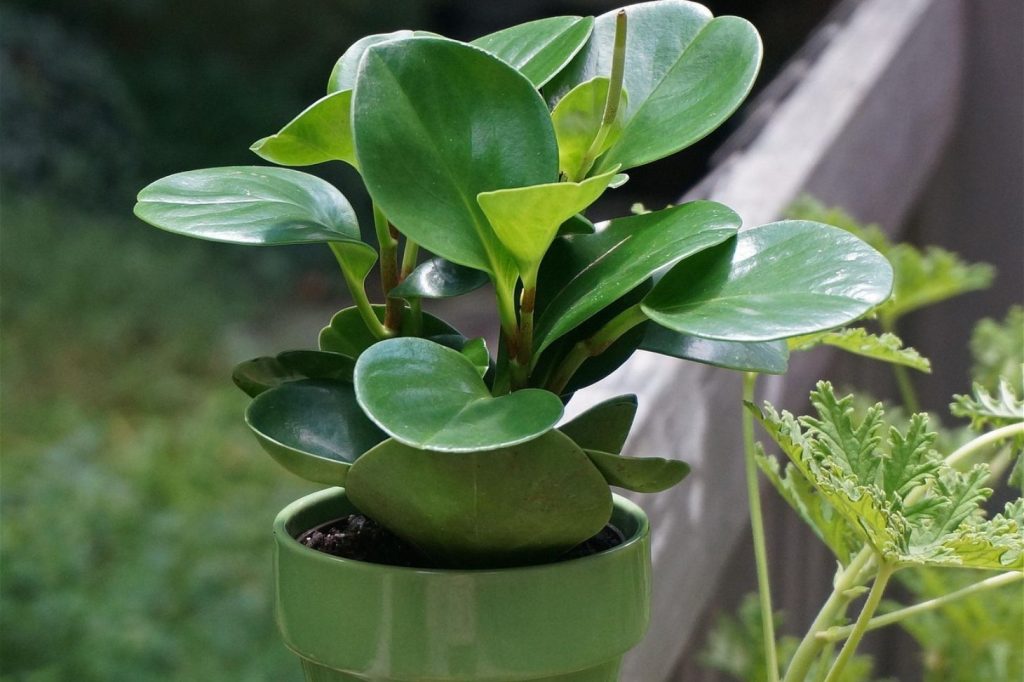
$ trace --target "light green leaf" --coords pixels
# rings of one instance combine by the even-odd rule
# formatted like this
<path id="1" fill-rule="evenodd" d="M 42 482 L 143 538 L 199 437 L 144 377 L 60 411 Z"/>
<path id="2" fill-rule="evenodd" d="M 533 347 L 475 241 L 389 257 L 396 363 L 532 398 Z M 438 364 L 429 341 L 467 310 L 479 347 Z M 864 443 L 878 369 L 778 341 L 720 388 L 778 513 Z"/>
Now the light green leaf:
<path id="1" fill-rule="evenodd" d="M 596 176 L 580 183 L 560 182 L 480 193 L 477 200 L 495 233 L 515 260 L 524 281 L 534 280 L 541 261 L 563 223 L 598 199 L 615 176 L 615 169 L 603 175 Z"/>
<path id="2" fill-rule="evenodd" d="M 340 311 L 333 316 L 329 324 L 319 332 L 319 348 L 324 351 L 334 352 L 353 358 L 358 358 L 360 354 L 379 340 L 366 326 L 361 315 L 356 307 L 349 307 Z M 463 338 L 461 334 L 447 323 L 431 314 L 423 312 L 421 335 L 428 338 L 453 337 Z M 401 335 L 411 335 L 413 331 L 412 326 L 414 322 L 409 315 L 403 315 L 400 332 Z M 373 312 L 382 322 L 385 314 L 385 305 L 374 305 Z"/>
<path id="3" fill-rule="evenodd" d="M 927 373 L 931 372 L 930 361 L 918 353 L 915 349 L 903 346 L 901 339 L 893 334 L 885 333 L 880 336 L 872 334 L 863 328 L 857 327 L 816 333 L 788 338 L 789 351 L 802 351 L 811 349 L 820 345 L 827 345 L 839 348 L 845 351 L 880 361 L 907 366 Z"/>
<path id="4" fill-rule="evenodd" d="M 600 531 L 610 518 L 613 503 L 607 483 L 578 446 L 556 430 L 525 443 L 484 452 L 442 453 L 416 449 L 389 439 L 356 461 L 345 485 L 353 504 L 387 528 L 443 563 L 465 567 L 490 568 L 550 561 Z"/>
<path id="5" fill-rule="evenodd" d="M 619 454 L 628 437 L 637 409 L 637 396 L 629 394 L 611 398 L 595 405 L 568 422 L 559 426 L 558 430 L 568 436 L 584 450 L 599 450 L 605 453 Z"/>
<path id="6" fill-rule="evenodd" d="M 714 202 L 696 201 L 655 212 L 613 220 L 605 229 L 593 235 L 574 235 L 566 237 L 553 257 L 567 281 L 556 293 L 548 296 L 537 324 L 535 339 L 538 353 L 562 336 L 645 281 L 659 269 L 669 266 L 722 242 L 735 235 L 740 223 L 739 217 L 730 209 Z"/>
<path id="7" fill-rule="evenodd" d="M 686 360 L 728 369 L 766 374 L 783 374 L 787 371 L 789 354 L 785 341 L 773 341 L 754 343 L 746 343 L 705 339 L 676 332 L 649 322 L 640 349 Z"/>
<path id="8" fill-rule="evenodd" d="M 513 263 L 475 200 L 481 192 L 543 184 L 557 180 L 557 150 L 549 112 L 530 82 L 513 68 L 479 48 L 434 37 L 382 42 L 369 49 L 364 57 L 353 101 L 354 128 L 357 155 L 368 191 L 392 223 L 407 236 L 430 251 L 453 262 L 488 272 L 506 286 L 514 276 Z"/>
<path id="9" fill-rule="evenodd" d="M 352 90 L 355 86 L 359 66 L 363 56 L 370 47 L 388 41 L 409 39 L 416 37 L 428 37 L 437 35 L 432 33 L 423 31 L 400 30 L 389 33 L 373 34 L 365 37 L 352 44 L 337 61 L 330 74 L 327 91 L 328 94 L 336 93 L 348 90 Z"/>
<path id="10" fill-rule="evenodd" d="M 305 350 L 294 350 L 280 353 L 274 357 L 260 357 L 240 363 L 233 369 L 232 378 L 237 386 L 251 397 L 255 397 L 267 390 L 285 383 L 305 379 L 327 379 L 351 382 L 355 362 L 353 358 L 340 354 L 321 351 Z"/>
<path id="11" fill-rule="evenodd" d="M 701 139 L 728 118 L 749 92 L 760 64 L 761 46 L 757 33 L 749 23 L 736 17 L 713 18 L 707 9 L 696 3 L 679 0 L 663 0 L 626 6 L 627 26 L 624 87 L 630 96 L 623 132 L 617 141 L 597 163 L 594 172 L 600 173 L 617 164 L 630 168 L 650 162 L 678 151 Z M 593 34 L 587 45 L 549 87 L 554 99 L 563 96 L 575 86 L 599 76 L 610 76 L 617 9 L 596 18 Z"/>
<path id="12" fill-rule="evenodd" d="M 471 292 L 485 285 L 489 279 L 485 272 L 452 263 L 441 258 L 433 258 L 422 263 L 397 286 L 391 290 L 390 296 L 409 299 L 421 298 L 436 299 L 454 297 Z"/>
<path id="13" fill-rule="evenodd" d="M 473 40 L 471 44 L 493 54 L 518 70 L 531 81 L 535 88 L 540 88 L 559 72 L 585 44 L 590 35 L 594 21 L 592 17 L 561 16 L 536 20 L 508 28 Z"/>
<path id="14" fill-rule="evenodd" d="M 973 380 L 990 389 L 995 389 L 1003 378 L 1007 380 L 1014 391 L 1020 396 L 1024 396 L 1024 307 L 1016 305 L 1010 307 L 1003 321 L 999 321 L 989 318 L 979 321 L 973 330 L 970 342 L 971 353 L 974 360 L 971 372 Z"/>
<path id="15" fill-rule="evenodd" d="M 357 403 L 352 385 L 346 382 L 322 380 L 303 380 L 284 383 L 259 394 L 246 409 L 246 422 L 262 446 L 279 464 L 293 473 L 308 480 L 329 485 L 343 485 L 352 462 L 387 437 L 364 415 Z"/>
<path id="16" fill-rule="evenodd" d="M 594 224 L 581 213 L 571 217 L 560 226 L 558 233 L 559 236 L 575 234 L 593 234 L 596 230 Z"/>
<path id="17" fill-rule="evenodd" d="M 989 426 L 996 427 L 1024 421 L 1024 399 L 1018 398 L 1009 382 L 1003 379 L 995 396 L 979 384 L 975 383 L 973 387 L 973 396 L 955 395 L 949 411 L 955 416 L 970 418 L 972 428 L 980 430 Z"/>
<path id="18" fill-rule="evenodd" d="M 311 105 L 275 134 L 257 141 L 249 148 L 262 158 L 277 164 L 287 166 L 306 166 L 334 160 L 344 161 L 355 167 L 356 162 L 351 129 L 351 102 L 352 92 L 348 90 L 327 95 Z"/>
<path id="19" fill-rule="evenodd" d="M 171 175 L 151 183 L 139 193 L 134 214 L 157 228 L 206 240 L 249 245 L 273 245 L 333 242 L 350 242 L 372 251 L 370 247 L 362 243 L 355 213 L 343 195 L 330 184 L 314 176 L 284 168 L 239 166 L 196 170 Z"/>
<path id="20" fill-rule="evenodd" d="M 678 332 L 706 338 L 743 342 L 775 340 L 833 328 L 857 318 L 887 299 L 892 286 L 892 270 L 885 258 L 865 243 L 845 231 L 822 224 L 800 221 L 783 221 L 741 231 L 735 239 L 691 257 L 668 272 L 642 302 L 643 310 L 654 322 Z"/>
<path id="21" fill-rule="evenodd" d="M 427 340 L 416 338 L 399 338 L 382 341 L 364 351 L 357 361 L 355 372 L 356 394 L 360 404 L 371 419 L 396 440 L 412 447 L 447 452 L 471 452 L 502 448 L 530 440 L 552 429 L 562 415 L 563 405 L 556 395 L 539 389 L 526 389 L 496 398 L 491 395 L 472 362 L 458 352 Z"/>
<path id="22" fill-rule="evenodd" d="M 608 77 L 597 77 L 576 86 L 557 102 L 552 112 L 552 120 L 559 150 L 559 169 L 569 179 L 579 179 L 583 161 L 601 127 L 610 81 Z M 595 151 L 597 155 L 604 153 L 618 138 L 621 133 L 628 104 L 628 93 L 624 88 L 621 92 L 619 107 L 602 146 Z"/>
<path id="23" fill-rule="evenodd" d="M 641 493 L 654 493 L 666 490 L 677 484 L 690 473 L 690 466 L 681 461 L 659 458 L 636 458 L 587 449 L 586 454 L 597 469 L 601 472 L 608 484 Z"/>

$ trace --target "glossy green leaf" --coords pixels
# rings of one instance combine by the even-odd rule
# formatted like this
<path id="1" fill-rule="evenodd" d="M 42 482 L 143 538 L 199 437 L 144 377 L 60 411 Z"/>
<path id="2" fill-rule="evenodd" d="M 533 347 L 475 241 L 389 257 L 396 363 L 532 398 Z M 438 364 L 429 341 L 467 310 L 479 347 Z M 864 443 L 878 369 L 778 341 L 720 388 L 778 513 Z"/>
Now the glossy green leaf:
<path id="1" fill-rule="evenodd" d="M 613 220 L 604 230 L 593 235 L 580 235 L 564 237 L 565 243 L 573 254 L 574 262 L 568 264 L 575 276 L 549 301 L 539 319 L 535 338 L 538 353 L 555 340 L 633 289 L 660 269 L 722 242 L 735 235 L 741 220 L 729 207 L 709 201 L 696 201 L 655 212 Z"/>
<path id="2" fill-rule="evenodd" d="M 742 342 L 774 340 L 834 328 L 856 319 L 888 298 L 894 277 L 888 261 L 874 249 L 844 230 L 808 221 L 784 221 L 744 230 L 735 239 L 699 254 L 675 267 L 661 279 L 642 304 L 644 312 L 658 324 L 682 333 L 708 338 Z"/>
<path id="3" fill-rule="evenodd" d="M 330 94 L 353 89 L 355 85 L 360 62 L 364 54 L 370 47 L 387 41 L 407 39 L 415 37 L 427 37 L 435 35 L 429 32 L 405 30 L 400 30 L 389 33 L 373 34 L 365 37 L 352 44 L 337 61 L 329 77 L 327 92 Z"/>
<path id="4" fill-rule="evenodd" d="M 880 361 L 907 366 L 929 374 L 931 370 L 930 361 L 912 348 L 903 346 L 903 341 L 893 334 L 887 333 L 880 335 L 871 334 L 864 328 L 854 327 L 805 335 L 788 339 L 787 343 L 791 351 L 805 351 L 821 345 L 832 346 L 854 354 Z"/>
<path id="5" fill-rule="evenodd" d="M 577 445 L 586 450 L 599 450 L 606 453 L 620 453 L 625 443 L 637 411 L 637 395 L 628 394 L 614 397 L 597 404 L 568 422 L 559 426 L 558 430 L 571 438 Z"/>
<path id="6" fill-rule="evenodd" d="M 483 568 L 544 562 L 553 559 L 600 531 L 610 518 L 613 503 L 607 483 L 580 448 L 555 430 L 526 443 L 485 452 L 439 453 L 412 448 L 389 439 L 356 461 L 345 485 L 350 498 L 359 509 L 428 554 L 447 564 Z"/>
<path id="7" fill-rule="evenodd" d="M 246 411 L 246 422 L 266 451 L 284 468 L 305 479 L 330 485 L 344 485 L 351 463 L 386 437 L 365 415 L 356 401 L 353 386 L 347 382 L 323 380 L 300 380 L 281 384 L 262 393 L 253 400 Z"/>
<path id="8" fill-rule="evenodd" d="M 353 100 L 356 151 L 367 189 L 383 211 L 399 230 L 428 250 L 450 261 L 489 272 L 507 284 L 514 267 L 475 199 L 481 192 L 549 183 L 557 180 L 557 149 L 547 107 L 528 80 L 510 66 L 482 50 L 453 41 L 430 37 L 380 43 L 366 52 Z"/>
<path id="9" fill-rule="evenodd" d="M 319 346 L 321 350 L 342 354 L 352 358 L 358 358 L 361 353 L 379 340 L 367 328 L 356 307 L 349 307 L 340 311 L 333 316 L 329 324 L 319 332 Z M 442 336 L 463 339 L 462 335 L 447 323 L 431 314 L 424 312 L 422 316 L 422 328 L 419 334 L 425 337 L 438 337 Z M 403 335 L 411 335 L 413 322 L 410 315 L 403 315 L 400 332 Z M 379 320 L 383 321 L 386 308 L 382 305 L 374 305 L 373 310 Z"/>
<path id="10" fill-rule="evenodd" d="M 541 261 L 563 223 L 593 203 L 605 190 L 615 175 L 615 169 L 607 173 L 581 182 L 559 182 L 485 192 L 478 195 L 477 200 L 499 239 L 515 260 L 524 281 L 536 273 Z"/>
<path id="11" fill-rule="evenodd" d="M 789 354 L 786 341 L 774 341 L 747 343 L 706 339 L 679 333 L 655 324 L 648 324 L 640 349 L 669 356 L 733 370 L 771 374 L 783 374 L 787 371 Z"/>
<path id="12" fill-rule="evenodd" d="M 574 234 L 592 234 L 596 231 L 593 223 L 582 214 L 578 214 L 569 218 L 559 227 L 558 236 Z"/>
<path id="13" fill-rule="evenodd" d="M 563 405 L 555 394 L 537 389 L 528 389 L 494 398 L 471 361 L 458 352 L 425 339 L 415 338 L 399 338 L 379 342 L 362 353 L 356 365 L 355 384 L 359 403 L 371 419 L 396 440 L 413 447 L 448 452 L 467 452 L 500 448 L 524 442 L 552 429 L 562 415 Z"/>
<path id="14" fill-rule="evenodd" d="M 260 357 L 240 363 L 233 369 L 232 378 L 237 386 L 252 398 L 267 390 L 285 383 L 305 379 L 331 379 L 351 382 L 355 363 L 353 358 L 336 353 L 308 350 L 294 350 L 280 353 L 273 357 Z"/>
<path id="15" fill-rule="evenodd" d="M 552 111 L 552 120 L 558 145 L 560 170 L 567 178 L 579 178 L 582 162 L 600 130 L 610 83 L 608 77 L 598 77 L 579 84 L 560 99 Z M 622 89 L 619 106 L 615 120 L 611 126 L 602 146 L 596 152 L 597 156 L 603 153 L 619 138 L 626 116 L 628 101 L 627 91 Z"/>
<path id="16" fill-rule="evenodd" d="M 728 118 L 748 94 L 760 66 L 761 44 L 755 29 L 746 20 L 727 16 L 713 19 L 709 11 L 699 4 L 682 0 L 661 0 L 627 6 L 627 30 L 624 84 L 630 98 L 621 135 L 595 167 L 594 172 L 599 173 L 617 164 L 629 168 L 651 162 L 685 148 L 707 135 Z M 617 9 L 596 18 L 592 36 L 587 45 L 548 88 L 556 100 L 577 85 L 600 76 L 610 76 Z"/>
<path id="17" fill-rule="evenodd" d="M 356 166 L 350 123 L 351 90 L 328 95 L 311 105 L 275 134 L 257 141 L 249 148 L 260 157 L 273 163 L 286 166 L 303 166 L 338 160 Z"/>
<path id="18" fill-rule="evenodd" d="M 317 177 L 294 170 L 269 167 L 222 167 L 184 172 L 165 177 L 149 185 L 139 193 L 134 214 L 154 226 L 171 232 L 208 240 L 249 245 L 273 245 L 343 241 L 362 244 L 357 219 L 349 203 L 337 189 Z"/>
<path id="19" fill-rule="evenodd" d="M 436 299 L 460 296 L 484 286 L 488 281 L 487 274 L 479 270 L 455 264 L 442 258 L 433 258 L 420 264 L 398 286 L 391 290 L 390 296 L 409 299 L 419 298 Z"/>
<path id="20" fill-rule="evenodd" d="M 608 484 L 627 489 L 635 492 L 648 493 L 660 492 L 669 489 L 681 481 L 690 473 L 690 466 L 681 461 L 659 458 L 644 458 L 626 457 L 590 449 L 586 449 L 586 454 L 605 479 Z"/>
<path id="21" fill-rule="evenodd" d="M 536 20 L 508 28 L 473 40 L 471 44 L 495 55 L 521 72 L 536 88 L 540 88 L 565 67 L 583 46 L 589 37 L 593 26 L 593 17 L 562 16 Z"/>
<path id="22" fill-rule="evenodd" d="M 484 338 L 475 338 L 466 341 L 458 351 L 469 360 L 477 371 L 482 378 L 489 368 L 491 360 L 487 346 Z"/>

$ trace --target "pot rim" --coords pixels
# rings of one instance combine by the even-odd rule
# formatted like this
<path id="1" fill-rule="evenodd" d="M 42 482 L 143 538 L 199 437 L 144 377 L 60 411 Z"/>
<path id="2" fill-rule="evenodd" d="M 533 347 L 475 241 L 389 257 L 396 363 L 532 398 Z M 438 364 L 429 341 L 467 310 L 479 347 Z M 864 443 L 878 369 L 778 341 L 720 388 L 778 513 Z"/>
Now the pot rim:
<path id="1" fill-rule="evenodd" d="M 336 556 L 307 547 L 288 531 L 287 525 L 290 520 L 304 511 L 344 491 L 344 487 L 331 487 L 302 497 L 285 506 L 277 515 L 273 523 L 273 532 L 279 543 L 289 546 L 289 550 L 305 555 L 309 560 L 333 563 L 351 570 L 379 572 L 392 572 L 400 574 L 445 575 L 471 574 L 475 575 L 542 572 L 561 566 L 577 565 L 581 562 L 601 561 L 630 550 L 632 546 L 643 541 L 649 532 L 649 519 L 641 507 L 632 501 L 613 492 L 613 510 L 620 510 L 638 521 L 635 531 L 614 547 L 594 554 L 569 560 L 502 568 L 471 569 L 419 568 L 367 562 Z"/>

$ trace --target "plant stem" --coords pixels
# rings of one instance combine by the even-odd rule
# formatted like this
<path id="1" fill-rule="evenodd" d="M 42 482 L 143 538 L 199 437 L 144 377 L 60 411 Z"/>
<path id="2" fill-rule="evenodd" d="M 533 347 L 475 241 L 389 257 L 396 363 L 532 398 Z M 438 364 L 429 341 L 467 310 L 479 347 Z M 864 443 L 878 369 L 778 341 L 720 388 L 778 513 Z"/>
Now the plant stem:
<path id="1" fill-rule="evenodd" d="M 844 570 L 835 578 L 833 590 L 800 643 L 794 655 L 784 678 L 784 682 L 805 682 L 812 665 L 826 643 L 816 638 L 816 633 L 829 627 L 842 615 L 851 599 L 848 591 L 858 585 L 857 578 L 866 565 L 875 555 L 866 545 L 850 562 Z"/>
<path id="2" fill-rule="evenodd" d="M 500 357 L 495 382 L 496 394 L 504 393 L 506 387 L 511 389 L 512 379 L 509 375 L 521 370 L 516 367 L 518 360 L 519 347 L 518 321 L 514 301 L 514 295 L 511 287 L 507 287 L 495 277 L 493 281 L 497 300 L 502 337 L 505 343 L 505 358 L 503 363 Z"/>
<path id="3" fill-rule="evenodd" d="M 524 280 L 524 284 L 520 297 L 518 343 L 518 351 L 512 365 L 512 385 L 513 389 L 523 388 L 528 384 L 529 374 L 532 361 L 534 318 L 536 294 L 536 288 L 535 279 Z"/>
<path id="4" fill-rule="evenodd" d="M 329 246 L 337 259 L 347 286 L 359 313 L 368 330 L 379 340 L 393 336 L 382 324 L 374 311 L 365 291 L 365 282 L 357 278 L 345 267 L 341 253 L 335 243 L 331 242 Z"/>
<path id="5" fill-rule="evenodd" d="M 575 344 L 556 369 L 546 388 L 554 393 L 561 394 L 577 370 L 588 358 L 596 356 L 603 352 L 625 333 L 648 319 L 637 303 L 621 312 L 589 338 Z"/>
<path id="6" fill-rule="evenodd" d="M 391 333 L 397 332 L 400 327 L 403 305 L 400 299 L 390 297 L 389 292 L 399 284 L 398 249 L 398 240 L 385 215 L 375 203 L 373 209 L 375 231 L 380 247 L 380 268 L 381 284 L 386 304 L 384 327 Z"/>
<path id="7" fill-rule="evenodd" d="M 1005 573 L 982 580 L 959 590 L 870 619 L 864 631 L 873 630 L 893 624 L 912 616 L 939 608 L 947 604 L 969 596 L 1024 580 L 1024 573 L 1014 571 Z M 850 636 L 855 628 L 851 626 L 835 626 L 815 635 L 820 639 L 828 641 L 840 641 Z"/>
<path id="8" fill-rule="evenodd" d="M 612 64 L 609 84 L 600 126 L 595 137 L 581 161 L 580 167 L 572 180 L 576 181 L 582 181 L 590 171 L 597 157 L 603 150 L 608 136 L 616 120 L 623 87 L 627 21 L 626 13 L 624 9 L 617 12 L 614 38 Z"/>
<path id="9" fill-rule="evenodd" d="M 836 682 L 850 659 L 853 655 L 863 636 L 873 615 L 879 604 L 887 584 L 895 569 L 895 565 L 887 562 L 882 562 L 867 599 L 850 634 L 824 682 Z"/>
<path id="10" fill-rule="evenodd" d="M 754 419 L 749 410 L 741 409 L 748 504 L 753 540 L 760 603 L 764 652 L 769 682 L 779 682 L 779 669 L 774 626 L 766 543 L 762 514 L 757 467 L 755 456 Z M 758 373 L 748 372 L 743 375 L 743 401 L 753 404 Z"/>
<path id="11" fill-rule="evenodd" d="M 415 269 L 418 263 L 419 245 L 411 239 L 406 238 L 403 250 L 401 269 L 399 276 L 399 282 L 404 281 Z M 419 298 L 412 298 L 408 300 L 409 306 L 409 311 L 412 321 L 410 333 L 417 336 L 421 334 L 422 330 L 422 300 Z"/>
<path id="12" fill-rule="evenodd" d="M 920 411 L 920 403 L 909 372 L 906 367 L 898 364 L 891 365 L 903 405 L 912 414 Z M 884 317 L 880 322 L 884 333 L 895 333 L 895 322 Z"/>
<path id="13" fill-rule="evenodd" d="M 954 467 L 981 449 L 1005 439 L 1024 433 L 1024 422 L 1019 422 L 998 428 L 976 438 L 957 449 L 945 459 L 947 465 Z"/>

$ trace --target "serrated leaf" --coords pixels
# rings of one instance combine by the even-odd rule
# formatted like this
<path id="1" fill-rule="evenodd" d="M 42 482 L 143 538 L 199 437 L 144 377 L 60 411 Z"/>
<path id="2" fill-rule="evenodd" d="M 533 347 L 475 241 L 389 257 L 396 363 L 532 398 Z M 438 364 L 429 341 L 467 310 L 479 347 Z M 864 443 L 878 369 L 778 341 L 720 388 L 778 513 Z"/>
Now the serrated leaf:
<path id="1" fill-rule="evenodd" d="M 988 318 L 979 321 L 973 330 L 970 342 L 971 353 L 974 360 L 971 372 L 973 380 L 990 389 L 994 389 L 1002 379 L 1009 381 L 1016 394 L 1024 397 L 1024 306 L 1011 306 L 1003 320 L 999 321 Z"/>
<path id="2" fill-rule="evenodd" d="M 790 351 L 805 351 L 821 345 L 827 345 L 839 348 L 845 351 L 880 361 L 907 366 L 927 373 L 931 373 L 931 365 L 929 360 L 918 353 L 915 349 L 903 346 L 903 342 L 896 335 L 889 333 L 875 335 L 860 327 L 830 331 L 826 331 L 787 339 Z"/>
<path id="3" fill-rule="evenodd" d="M 260 157 L 274 163 L 285 166 L 306 166 L 334 160 L 343 161 L 357 167 L 351 131 L 351 90 L 330 94 L 313 103 L 275 134 L 256 141 L 250 149 Z"/>
<path id="4" fill-rule="evenodd" d="M 973 396 L 955 395 L 950 410 L 953 415 L 971 419 L 971 427 L 978 430 L 988 427 L 998 427 L 1024 421 L 1024 399 L 1018 398 L 1007 380 L 1001 379 L 997 394 L 993 395 L 980 384 L 975 383 L 973 387 Z"/>
<path id="5" fill-rule="evenodd" d="M 566 66 L 588 40 L 594 23 L 593 17 L 563 16 L 545 18 L 514 26 L 473 40 L 470 44 L 481 48 L 496 56 L 515 68 L 530 80 L 536 88 L 540 88 Z"/>

